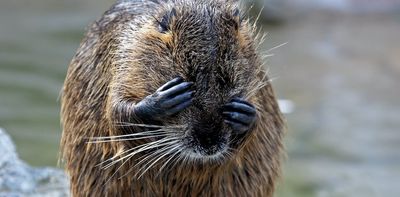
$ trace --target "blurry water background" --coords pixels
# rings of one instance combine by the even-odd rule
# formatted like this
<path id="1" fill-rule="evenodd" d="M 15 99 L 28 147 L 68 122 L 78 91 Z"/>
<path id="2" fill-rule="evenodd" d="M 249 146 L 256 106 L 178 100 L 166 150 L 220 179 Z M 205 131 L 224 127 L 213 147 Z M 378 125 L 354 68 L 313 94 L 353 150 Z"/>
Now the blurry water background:
<path id="1" fill-rule="evenodd" d="M 269 52 L 276 55 L 268 59 L 268 65 L 278 97 L 292 100 L 297 105 L 294 113 L 287 115 L 288 129 L 286 140 L 288 155 L 285 164 L 284 177 L 280 184 L 278 196 L 289 197 L 362 196 L 397 197 L 400 193 L 400 27 L 400 2 L 396 0 L 266 0 L 256 2 L 253 11 L 257 12 L 263 5 L 262 18 L 259 24 L 268 35 L 263 47 L 264 52 L 287 41 L 286 45 Z M 58 146 L 61 133 L 59 118 L 59 103 L 58 98 L 68 65 L 78 46 L 86 27 L 103 13 L 114 2 L 110 0 L 8 0 L 0 2 L 0 127 L 4 127 L 11 135 L 16 142 L 18 151 L 23 159 L 36 166 L 56 166 L 58 154 Z"/>

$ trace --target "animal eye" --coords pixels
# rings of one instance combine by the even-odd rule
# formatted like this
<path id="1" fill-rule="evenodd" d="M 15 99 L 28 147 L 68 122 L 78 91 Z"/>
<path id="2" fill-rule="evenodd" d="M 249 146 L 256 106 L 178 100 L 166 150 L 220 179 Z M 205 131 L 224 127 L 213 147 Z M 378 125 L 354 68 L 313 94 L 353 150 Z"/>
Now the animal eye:
<path id="1" fill-rule="evenodd" d="M 173 10 L 164 15 L 161 19 L 161 20 L 158 21 L 159 27 L 159 31 L 162 33 L 164 33 L 170 30 L 170 24 L 172 20 L 172 18 L 176 15 L 176 11 L 174 8 Z"/>
<path id="2" fill-rule="evenodd" d="M 159 20 L 159 28 L 160 32 L 164 33 L 169 30 L 169 20 L 166 15 L 164 15 L 161 20 L 160 22 Z"/>

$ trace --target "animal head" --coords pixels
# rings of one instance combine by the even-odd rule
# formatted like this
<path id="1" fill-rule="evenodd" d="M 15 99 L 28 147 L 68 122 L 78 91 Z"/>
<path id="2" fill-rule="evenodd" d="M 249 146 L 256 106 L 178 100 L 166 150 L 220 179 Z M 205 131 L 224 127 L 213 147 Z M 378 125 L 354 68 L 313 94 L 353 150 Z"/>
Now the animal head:
<path id="1" fill-rule="evenodd" d="M 148 94 L 152 93 L 165 82 L 179 76 L 183 77 L 187 81 L 194 82 L 194 95 L 193 105 L 172 117 L 162 120 L 162 124 L 173 129 L 174 136 L 178 138 L 177 143 L 180 147 L 182 154 L 196 160 L 205 161 L 218 161 L 222 160 L 236 148 L 237 140 L 232 134 L 232 129 L 224 123 L 221 111 L 221 107 L 235 97 L 250 98 L 252 94 L 260 88 L 260 84 L 265 83 L 259 58 L 255 48 L 254 33 L 253 27 L 245 17 L 237 1 L 223 0 L 201 0 L 197 1 L 179 0 L 172 1 L 156 1 L 158 10 L 141 19 L 143 24 L 139 29 L 133 29 L 135 37 L 123 38 L 131 44 L 125 50 L 134 51 L 133 55 L 125 58 L 131 58 L 134 65 L 146 78 L 146 90 Z"/>

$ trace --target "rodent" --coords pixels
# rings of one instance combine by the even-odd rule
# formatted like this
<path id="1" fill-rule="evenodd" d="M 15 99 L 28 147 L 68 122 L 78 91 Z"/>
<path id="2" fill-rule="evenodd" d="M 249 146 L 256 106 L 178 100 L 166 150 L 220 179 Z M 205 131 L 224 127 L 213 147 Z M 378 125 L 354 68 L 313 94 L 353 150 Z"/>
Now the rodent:
<path id="1" fill-rule="evenodd" d="M 68 69 L 61 96 L 61 118 L 63 130 L 61 142 L 61 158 L 70 177 L 70 188 L 72 196 L 259 196 L 268 197 L 273 195 L 277 180 L 280 176 L 285 124 L 258 51 L 254 28 L 239 7 L 239 2 L 231 0 L 119 0 L 103 16 L 90 27 Z"/>

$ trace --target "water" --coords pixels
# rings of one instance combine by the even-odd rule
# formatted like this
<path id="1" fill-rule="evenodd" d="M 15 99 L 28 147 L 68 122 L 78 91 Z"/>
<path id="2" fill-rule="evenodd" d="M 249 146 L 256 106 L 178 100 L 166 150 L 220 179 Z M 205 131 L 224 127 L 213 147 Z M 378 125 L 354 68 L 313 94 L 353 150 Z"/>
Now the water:
<path id="1" fill-rule="evenodd" d="M 284 174 L 278 195 L 286 197 L 365 196 L 376 196 L 395 197 L 400 192 L 397 186 L 400 181 L 400 155 L 398 151 L 400 147 L 400 112 L 398 84 L 400 84 L 400 41 L 397 36 L 400 31 L 400 14 L 385 14 L 361 16 L 317 13 L 294 19 L 279 26 L 264 26 L 265 30 L 269 31 L 269 36 L 262 48 L 267 49 L 288 42 L 288 44 L 274 51 L 275 55 L 269 61 L 272 76 L 277 78 L 273 83 L 280 98 L 290 99 L 295 102 L 296 108 L 295 112 L 287 116 L 289 127 L 286 143 L 288 154 Z M 4 127 L 16 141 L 18 150 L 23 159 L 36 166 L 50 165 L 55 167 L 58 155 L 58 146 L 61 133 L 59 121 L 59 105 L 58 96 L 66 73 L 67 67 L 81 40 L 86 26 L 108 8 L 112 1 L 85 0 L 61 1 L 39 0 L 0 1 L 0 127 Z"/>
<path id="2" fill-rule="evenodd" d="M 285 170 L 285 180 L 281 186 L 282 196 L 299 196 L 298 191 L 304 191 L 305 195 L 322 197 L 329 196 L 364 197 L 397 196 L 400 192 L 400 155 L 398 151 L 400 146 L 400 112 L 398 84 L 400 83 L 400 41 L 397 37 L 400 30 L 400 14 L 347 15 L 314 13 L 300 20 L 294 20 L 283 26 L 270 29 L 270 43 L 266 48 L 276 42 L 289 42 L 286 46 L 278 50 L 270 61 L 272 73 L 279 77 L 274 83 L 279 95 L 293 100 L 296 105 L 295 113 L 288 115 L 289 129 L 287 139 L 288 157 Z"/>
<path id="3" fill-rule="evenodd" d="M 4 127 L 16 141 L 19 153 L 23 159 L 34 165 L 56 165 L 58 154 L 58 147 L 61 131 L 59 121 L 59 104 L 58 97 L 66 73 L 67 67 L 82 38 L 85 27 L 105 10 L 110 4 L 104 2 L 96 3 L 88 1 L 65 2 L 39 1 L 34 2 L 18 0 L 10 2 L 0 1 L 0 108 L 0 127 Z M 88 7 L 89 3 L 97 7 Z"/>

